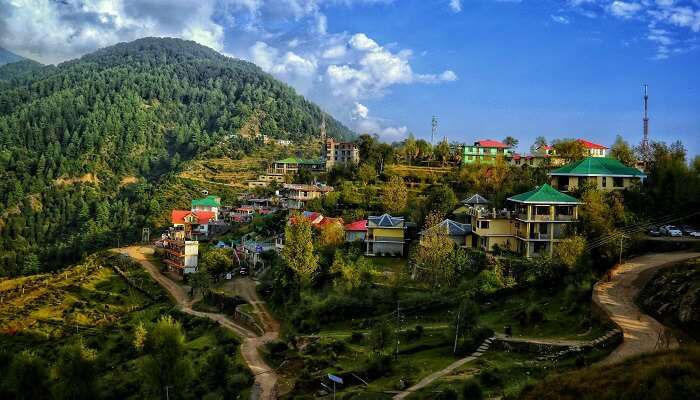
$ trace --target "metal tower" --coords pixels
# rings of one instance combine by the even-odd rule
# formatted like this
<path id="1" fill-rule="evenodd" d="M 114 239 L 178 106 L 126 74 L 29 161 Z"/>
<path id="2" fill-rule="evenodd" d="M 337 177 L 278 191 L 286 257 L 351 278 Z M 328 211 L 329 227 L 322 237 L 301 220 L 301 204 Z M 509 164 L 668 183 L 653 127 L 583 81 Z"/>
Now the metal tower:
<path id="1" fill-rule="evenodd" d="M 648 85 L 644 83 L 644 107 L 643 130 L 643 138 L 641 148 L 644 158 L 647 158 L 649 154 L 648 129 L 649 129 L 648 106 Z"/>
<path id="2" fill-rule="evenodd" d="M 438 120 L 437 116 L 432 116 L 432 120 L 431 125 L 432 129 L 431 140 L 431 145 L 434 145 L 435 133 L 436 135 L 438 124 Z"/>

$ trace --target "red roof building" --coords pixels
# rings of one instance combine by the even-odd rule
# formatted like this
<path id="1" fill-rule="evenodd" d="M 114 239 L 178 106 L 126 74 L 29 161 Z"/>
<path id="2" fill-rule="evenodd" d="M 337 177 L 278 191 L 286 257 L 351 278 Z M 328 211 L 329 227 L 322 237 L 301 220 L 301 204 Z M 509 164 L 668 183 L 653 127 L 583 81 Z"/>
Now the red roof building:
<path id="1" fill-rule="evenodd" d="M 194 212 L 189 210 L 172 210 L 171 218 L 173 225 L 198 224 L 207 224 L 216 217 L 216 213 L 211 211 L 198 211 Z"/>
<path id="2" fill-rule="evenodd" d="M 501 142 L 496 140 L 486 139 L 487 140 L 482 140 L 475 142 L 475 146 L 493 148 L 509 148 L 509 146 Z"/>
<path id="3" fill-rule="evenodd" d="M 348 231 L 367 231 L 367 220 L 360 220 L 345 225 L 345 230 Z"/>
<path id="4" fill-rule="evenodd" d="M 577 139 L 576 141 L 582 144 L 586 149 L 590 149 L 607 150 L 608 148 L 602 145 L 598 144 L 582 139 Z"/>

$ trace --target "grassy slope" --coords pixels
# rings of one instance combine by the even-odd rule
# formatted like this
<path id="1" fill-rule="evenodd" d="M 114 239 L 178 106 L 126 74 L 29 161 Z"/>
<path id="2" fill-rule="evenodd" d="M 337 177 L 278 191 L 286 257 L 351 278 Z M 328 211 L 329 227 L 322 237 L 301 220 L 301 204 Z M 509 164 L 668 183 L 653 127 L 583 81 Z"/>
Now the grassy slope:
<path id="1" fill-rule="evenodd" d="M 594 400 L 633 399 L 638 400 L 653 399 L 657 400 L 674 399 L 700 399 L 700 350 L 696 347 L 686 347 L 681 349 L 637 357 L 613 366 L 597 367 L 551 377 L 532 388 L 525 390 L 519 398 L 523 400 Z"/>
<path id="2" fill-rule="evenodd" d="M 50 363 L 54 361 L 57 348 L 81 338 L 87 346 L 97 350 L 99 355 L 98 387 L 105 398 L 141 398 L 141 378 L 138 373 L 138 366 L 142 357 L 134 349 L 132 344 L 134 327 L 139 323 L 151 326 L 161 315 L 171 314 L 182 323 L 186 333 L 186 350 L 197 377 L 201 377 L 206 369 L 206 358 L 218 347 L 222 347 L 230 354 L 237 353 L 237 340 L 228 332 L 220 328 L 216 324 L 179 313 L 170 305 L 164 292 L 142 269 L 136 268 L 126 270 L 130 278 L 138 282 L 154 296 L 153 300 L 128 285 L 125 280 L 115 273 L 101 257 L 93 256 L 83 263 L 55 274 L 45 274 L 0 281 L 0 296 L 4 297 L 0 309 L 0 348 L 12 354 L 29 348 Z M 207 391 L 201 381 L 194 381 L 191 386 L 193 391 L 200 391 L 200 396 Z"/>

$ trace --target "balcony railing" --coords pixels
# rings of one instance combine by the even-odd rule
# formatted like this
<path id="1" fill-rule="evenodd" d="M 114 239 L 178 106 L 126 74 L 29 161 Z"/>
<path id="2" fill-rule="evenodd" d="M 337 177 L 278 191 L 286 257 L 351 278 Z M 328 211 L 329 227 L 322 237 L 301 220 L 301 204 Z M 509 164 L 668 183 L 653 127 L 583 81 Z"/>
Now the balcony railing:
<path id="1" fill-rule="evenodd" d="M 544 215 L 536 215 L 534 214 L 528 219 L 527 213 L 518 213 L 515 217 L 522 220 L 535 221 L 541 221 L 545 222 L 552 221 L 550 222 L 567 221 L 575 221 L 573 215 L 563 214 L 558 214 L 554 216 L 553 220 L 550 214 Z"/>

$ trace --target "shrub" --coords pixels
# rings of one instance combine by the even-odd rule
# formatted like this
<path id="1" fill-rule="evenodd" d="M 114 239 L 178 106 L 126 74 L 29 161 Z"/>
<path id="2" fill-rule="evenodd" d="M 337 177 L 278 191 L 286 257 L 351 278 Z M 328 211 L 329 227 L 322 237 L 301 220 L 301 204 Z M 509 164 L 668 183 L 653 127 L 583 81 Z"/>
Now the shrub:
<path id="1" fill-rule="evenodd" d="M 371 380 L 377 379 L 387 375 L 391 372 L 392 368 L 392 357 L 387 355 L 373 355 L 368 358 L 363 367 L 363 373 Z"/>
<path id="2" fill-rule="evenodd" d="M 493 388 L 502 385 L 502 378 L 497 368 L 492 369 L 487 369 L 483 371 L 478 375 L 479 379 L 485 386 Z"/>
<path id="3" fill-rule="evenodd" d="M 435 396 L 435 400 L 456 400 L 459 398 L 458 394 L 454 389 L 450 388 L 446 388 Z"/>
<path id="4" fill-rule="evenodd" d="M 287 351 L 288 347 L 286 343 L 282 341 L 278 340 L 277 340 L 266 343 L 266 347 L 269 352 L 274 355 L 278 355 Z"/>
<path id="5" fill-rule="evenodd" d="M 361 343 L 364 339 L 364 333 L 356 331 L 351 333 L 350 342 L 353 343 Z"/>
<path id="6" fill-rule="evenodd" d="M 468 400 L 483 400 L 483 392 L 481 386 L 477 380 L 472 378 L 465 381 L 462 387 L 462 395 L 463 399 Z"/>

